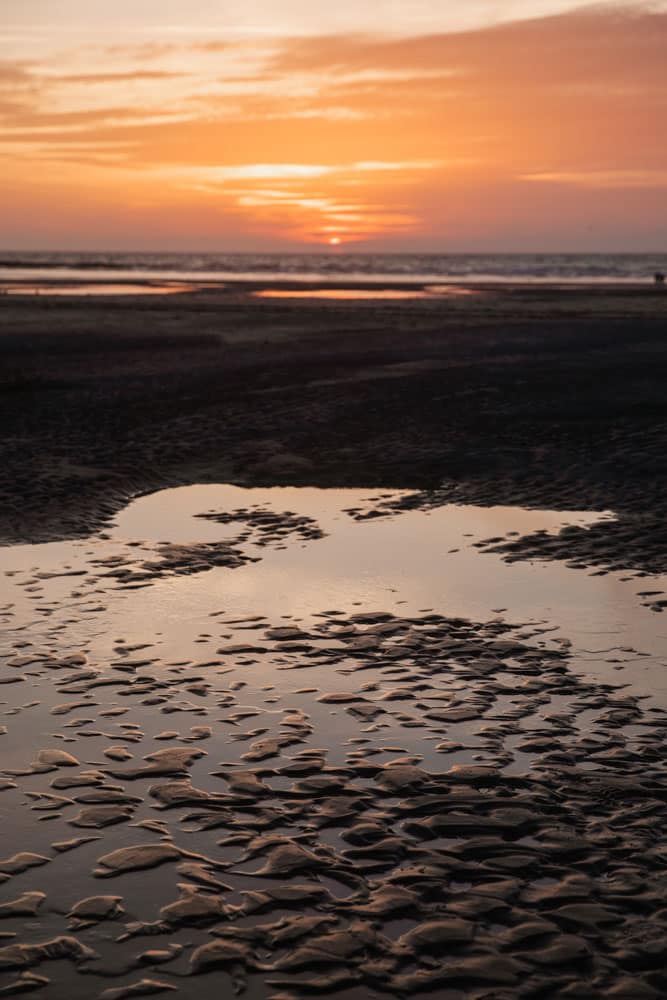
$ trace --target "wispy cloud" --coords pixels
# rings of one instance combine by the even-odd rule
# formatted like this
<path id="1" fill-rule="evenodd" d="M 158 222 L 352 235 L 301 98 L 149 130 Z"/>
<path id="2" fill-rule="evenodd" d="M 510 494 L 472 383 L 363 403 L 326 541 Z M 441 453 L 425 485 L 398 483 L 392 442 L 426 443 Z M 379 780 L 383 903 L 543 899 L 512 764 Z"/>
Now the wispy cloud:
<path id="1" fill-rule="evenodd" d="M 419 35 L 370 27 L 363 18 L 321 18 L 319 34 L 302 34 L 313 21 L 307 11 L 297 31 L 290 16 L 254 28 L 239 0 L 229 24 L 194 17 L 187 33 L 172 24 L 149 40 L 138 13 L 124 34 L 84 44 L 74 32 L 60 48 L 36 46 L 34 52 L 0 61 L 1 178 L 7 191 L 28 192 L 35 203 L 40 185 L 69 185 L 72 203 L 82 182 L 99 192 L 126 191 L 128 199 L 157 205 L 178 217 L 216 215 L 223 236 L 242 219 L 253 233 L 281 234 L 285 240 L 324 240 L 329 233 L 349 240 L 418 239 L 438 247 L 471 232 L 482 241 L 498 231 L 513 239 L 522 218 L 525 232 L 556 233 L 595 215 L 624 219 L 633 232 L 667 218 L 664 198 L 656 210 L 646 206 L 667 178 L 667 59 L 667 14 L 645 4 L 601 5 L 562 14 L 562 4 L 507 2 L 515 15 L 548 14 L 474 30 L 450 19 L 449 6 L 418 0 L 411 25 L 423 26 Z M 620 190 L 633 197 L 632 214 L 615 195 Z M 478 21 L 484 3 L 470 0 Z M 367 28 L 350 33 L 351 23 Z"/>
<path id="2" fill-rule="evenodd" d="M 301 164 L 278 164 L 252 164 L 230 167 L 223 166 L 217 167 L 194 167 L 181 171 L 182 176 L 205 179 L 211 182 L 218 182 L 242 180 L 286 180 L 322 177 L 332 172 L 333 168 L 321 165 Z"/>
<path id="3" fill-rule="evenodd" d="M 536 173 L 523 175 L 522 179 L 532 182 L 560 185 L 571 185 L 595 189 L 662 188 L 667 187 L 667 168 L 659 170 L 634 170 L 614 169 L 568 172 L 568 171 Z"/>
<path id="4" fill-rule="evenodd" d="M 175 79 L 181 79 L 190 75 L 186 73 L 163 70 L 129 70 L 125 71 L 92 73 L 52 74 L 42 73 L 38 79 L 45 85 L 80 84 L 115 84 L 139 81 L 161 81 Z"/>
<path id="5" fill-rule="evenodd" d="M 267 164 L 247 164 L 236 166 L 207 166 L 183 168 L 179 171 L 170 170 L 170 176 L 178 176 L 184 179 L 203 180 L 213 183 L 223 183 L 229 181 L 300 180 L 347 174 L 356 172 L 371 173 L 390 171 L 396 172 L 430 170 L 443 166 L 440 160 L 417 160 L 415 161 L 364 161 L 341 165 L 279 163 Z"/>

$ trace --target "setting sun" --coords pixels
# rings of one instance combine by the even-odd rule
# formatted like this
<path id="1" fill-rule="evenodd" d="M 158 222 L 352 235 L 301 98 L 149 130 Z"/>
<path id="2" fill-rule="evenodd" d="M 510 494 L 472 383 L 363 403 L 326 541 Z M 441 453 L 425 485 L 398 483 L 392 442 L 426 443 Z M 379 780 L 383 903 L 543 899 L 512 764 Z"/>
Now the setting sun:
<path id="1" fill-rule="evenodd" d="M 340 245 L 342 241 L 339 237 L 331 237 L 328 241 L 329 245 L 334 246 Z"/>

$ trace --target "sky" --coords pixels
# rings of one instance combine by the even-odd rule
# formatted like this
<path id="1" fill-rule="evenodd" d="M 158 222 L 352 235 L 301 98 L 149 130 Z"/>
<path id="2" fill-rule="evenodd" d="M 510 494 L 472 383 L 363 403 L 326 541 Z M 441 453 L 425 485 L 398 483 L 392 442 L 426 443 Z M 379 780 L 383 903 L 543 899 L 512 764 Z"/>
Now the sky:
<path id="1" fill-rule="evenodd" d="M 0 247 L 7 250 L 124 250 L 434 252 L 667 251 L 667 2 L 585 3 L 578 0 L 227 0 L 0 0 Z"/>

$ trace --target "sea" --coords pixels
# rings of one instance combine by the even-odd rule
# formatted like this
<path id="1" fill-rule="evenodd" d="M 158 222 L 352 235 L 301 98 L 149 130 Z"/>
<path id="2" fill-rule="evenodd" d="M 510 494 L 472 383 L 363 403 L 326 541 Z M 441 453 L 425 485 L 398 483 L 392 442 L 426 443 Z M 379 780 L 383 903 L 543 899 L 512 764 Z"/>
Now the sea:
<path id="1" fill-rule="evenodd" d="M 656 273 L 667 273 L 667 253 L 599 254 L 552 253 L 536 254 L 357 254 L 333 250 L 325 253 L 272 253 L 260 254 L 236 253 L 0 252 L 0 282 L 23 281 L 138 281 L 155 280 L 213 282 L 255 281 L 277 283 L 284 281 L 365 283 L 400 282 L 420 284 L 426 282 L 480 283 L 639 283 L 652 282 Z"/>

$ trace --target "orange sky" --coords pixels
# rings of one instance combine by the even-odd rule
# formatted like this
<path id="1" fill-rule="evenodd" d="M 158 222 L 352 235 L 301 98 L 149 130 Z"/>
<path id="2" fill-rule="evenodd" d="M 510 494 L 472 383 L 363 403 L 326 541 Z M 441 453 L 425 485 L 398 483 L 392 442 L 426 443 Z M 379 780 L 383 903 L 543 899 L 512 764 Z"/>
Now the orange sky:
<path id="1" fill-rule="evenodd" d="M 117 0 L 110 5 L 81 0 L 3 0 L 3 26 L 0 30 L 0 245 L 6 249 L 302 250 L 336 243 L 354 250 L 661 250 L 667 245 L 667 3 L 587 6 L 574 0 L 467 0 L 466 4 L 429 0 L 320 4 L 298 0 Z"/>

